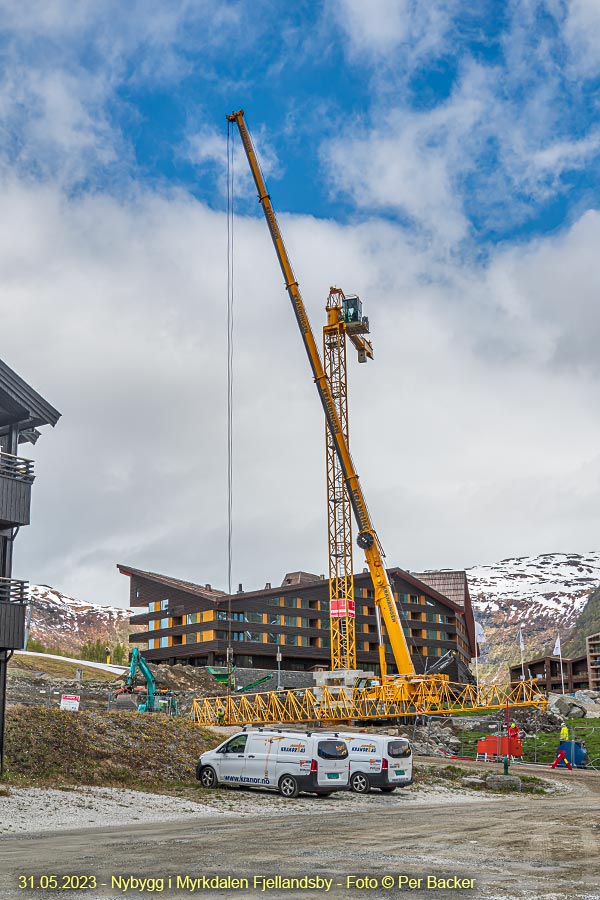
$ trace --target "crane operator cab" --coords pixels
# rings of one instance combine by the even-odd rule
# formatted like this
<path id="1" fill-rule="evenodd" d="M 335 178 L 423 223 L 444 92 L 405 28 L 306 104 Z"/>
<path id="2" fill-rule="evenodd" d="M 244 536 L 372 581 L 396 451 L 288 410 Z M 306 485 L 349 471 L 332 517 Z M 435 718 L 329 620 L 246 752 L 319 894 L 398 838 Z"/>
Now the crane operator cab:
<path id="1" fill-rule="evenodd" d="M 344 322 L 348 333 L 369 333 L 369 323 L 367 318 L 362 316 L 362 303 L 360 299 L 357 295 L 345 296 L 342 305 L 342 313 Z"/>

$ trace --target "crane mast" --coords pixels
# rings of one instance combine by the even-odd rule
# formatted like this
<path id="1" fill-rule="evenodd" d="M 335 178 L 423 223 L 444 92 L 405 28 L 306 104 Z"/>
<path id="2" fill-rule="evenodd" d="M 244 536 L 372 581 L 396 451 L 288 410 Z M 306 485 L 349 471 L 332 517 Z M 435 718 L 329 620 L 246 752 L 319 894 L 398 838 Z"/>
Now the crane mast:
<path id="1" fill-rule="evenodd" d="M 372 523 L 359 480 L 350 453 L 347 440 L 318 350 L 295 275 L 291 265 L 244 117 L 243 109 L 226 117 L 237 125 L 269 230 L 309 361 L 319 396 L 323 407 L 332 445 L 339 464 L 341 476 L 358 526 L 357 543 L 364 553 L 373 584 L 378 627 L 379 659 L 382 679 L 387 677 L 385 650 L 379 617 L 383 620 L 399 675 L 414 675 L 415 671 L 383 560 L 383 551 Z"/>
<path id="2" fill-rule="evenodd" d="M 326 422 L 325 433 L 327 489 L 331 655 L 331 670 L 341 669 L 356 670 L 355 605 L 352 542 L 352 522 L 351 507 L 346 492 L 343 473 L 329 429 Z M 327 303 L 327 323 L 323 329 L 323 357 L 324 367 L 346 444 L 349 445 L 345 323 L 342 310 L 345 297 L 339 289 L 331 288 Z"/>

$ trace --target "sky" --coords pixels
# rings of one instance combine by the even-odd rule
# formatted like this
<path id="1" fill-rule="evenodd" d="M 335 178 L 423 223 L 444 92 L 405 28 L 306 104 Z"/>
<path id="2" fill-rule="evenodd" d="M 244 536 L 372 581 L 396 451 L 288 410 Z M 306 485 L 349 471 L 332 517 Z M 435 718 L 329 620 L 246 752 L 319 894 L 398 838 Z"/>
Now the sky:
<path id="1" fill-rule="evenodd" d="M 0 356 L 63 414 L 56 428 L 20 450 L 37 462 L 31 524 L 15 542 L 14 575 L 96 603 L 128 605 L 128 581 L 115 570 L 118 563 L 227 588 L 227 339 L 226 113 L 243 107 L 318 342 L 330 284 L 361 296 L 370 323 L 376 359 L 362 367 L 349 355 L 350 446 L 389 565 L 414 570 L 487 564 L 509 556 L 597 550 L 600 501 L 600 264 L 600 5 L 594 0 L 326 0 L 291 4 L 269 0 L 130 0 L 30 0 L 27 17 L 13 0 L 0 0 Z M 287 571 L 327 572 L 323 414 L 241 145 L 234 132 L 234 392 L 233 583 L 249 590 L 280 583 Z"/>

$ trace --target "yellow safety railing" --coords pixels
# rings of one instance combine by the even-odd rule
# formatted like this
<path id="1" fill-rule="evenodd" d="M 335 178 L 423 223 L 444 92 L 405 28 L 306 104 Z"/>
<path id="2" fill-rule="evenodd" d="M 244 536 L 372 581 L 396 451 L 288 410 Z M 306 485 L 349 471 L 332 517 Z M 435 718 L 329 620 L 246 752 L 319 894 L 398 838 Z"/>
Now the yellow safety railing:
<path id="1" fill-rule="evenodd" d="M 279 723 L 283 724 L 362 721 L 381 719 L 391 719 L 417 715 L 436 715 L 491 711 L 509 707 L 547 707 L 547 700 L 533 681 L 525 681 L 515 685 L 468 685 L 452 683 L 440 677 L 431 676 L 423 679 L 400 679 L 396 682 L 362 690 L 324 688 L 265 692 L 249 695 L 231 695 L 193 700 L 191 715 L 195 723 L 206 726 L 218 724 L 231 725 Z"/>

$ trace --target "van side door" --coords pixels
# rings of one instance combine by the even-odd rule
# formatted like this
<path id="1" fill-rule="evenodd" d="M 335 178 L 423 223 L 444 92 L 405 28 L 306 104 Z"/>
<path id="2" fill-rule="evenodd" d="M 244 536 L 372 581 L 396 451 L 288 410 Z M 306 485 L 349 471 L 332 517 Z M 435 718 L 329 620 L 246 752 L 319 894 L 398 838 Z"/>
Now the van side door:
<path id="1" fill-rule="evenodd" d="M 218 751 L 220 758 L 218 765 L 218 780 L 227 783 L 241 783 L 245 762 L 245 750 L 248 738 L 248 734 L 240 734 L 235 736 L 229 741 Z"/>

